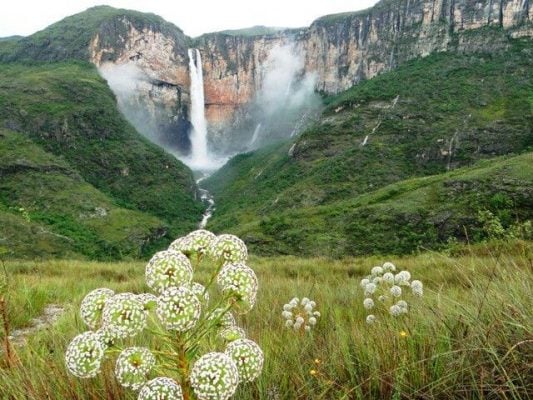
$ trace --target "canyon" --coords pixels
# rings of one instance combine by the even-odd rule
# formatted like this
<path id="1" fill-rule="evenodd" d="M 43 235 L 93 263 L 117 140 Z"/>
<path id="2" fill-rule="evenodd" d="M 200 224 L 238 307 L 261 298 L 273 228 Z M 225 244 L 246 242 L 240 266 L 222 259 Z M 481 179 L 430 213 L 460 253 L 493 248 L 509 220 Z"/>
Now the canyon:
<path id="1" fill-rule="evenodd" d="M 125 16 L 106 24 L 92 37 L 89 48 L 89 58 L 101 71 L 117 95 L 122 111 L 139 131 L 179 156 L 185 156 L 190 152 L 191 104 L 188 48 L 195 48 L 201 53 L 209 146 L 227 154 L 245 151 L 259 122 L 255 116 L 263 110 L 255 104 L 269 71 L 275 67 L 271 54 L 275 48 L 289 48 L 297 61 L 297 68 L 290 71 L 289 82 L 311 81 L 317 93 L 334 94 L 396 67 L 414 58 L 426 56 L 434 52 L 452 51 L 456 52 L 497 51 L 505 48 L 509 37 L 532 36 L 533 11 L 528 0 L 382 0 L 368 10 L 327 16 L 317 19 L 308 28 L 282 30 L 268 35 L 248 33 L 210 33 L 194 39 L 188 38 L 177 28 L 161 27 L 130 20 Z M 473 31 L 483 29 L 498 30 L 500 39 L 494 41 L 494 34 L 483 41 L 483 35 L 469 35 Z M 132 78 L 125 85 L 115 81 L 116 76 Z"/>

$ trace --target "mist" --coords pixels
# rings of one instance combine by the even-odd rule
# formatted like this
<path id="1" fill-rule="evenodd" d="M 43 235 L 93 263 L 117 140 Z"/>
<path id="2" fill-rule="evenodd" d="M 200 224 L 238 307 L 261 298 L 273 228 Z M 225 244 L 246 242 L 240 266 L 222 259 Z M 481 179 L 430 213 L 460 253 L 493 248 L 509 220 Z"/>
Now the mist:
<path id="1" fill-rule="evenodd" d="M 272 49 L 266 62 L 260 72 L 263 84 L 251 106 L 251 115 L 255 125 L 251 130 L 250 139 L 248 145 L 249 149 L 255 149 L 273 142 L 296 135 L 315 117 L 322 104 L 320 96 L 315 92 L 316 75 L 312 73 L 306 73 L 304 69 L 304 57 L 293 44 L 287 44 Z"/>
<path id="2" fill-rule="evenodd" d="M 114 93 L 120 110 L 126 118 L 136 129 L 141 134 L 153 142 L 179 158 L 185 157 L 190 149 L 190 141 L 188 135 L 190 128 L 190 123 L 179 107 L 176 88 L 168 84 L 152 79 L 140 68 L 134 62 L 118 65 L 111 63 L 104 64 L 99 68 L 99 72 L 106 81 Z"/>

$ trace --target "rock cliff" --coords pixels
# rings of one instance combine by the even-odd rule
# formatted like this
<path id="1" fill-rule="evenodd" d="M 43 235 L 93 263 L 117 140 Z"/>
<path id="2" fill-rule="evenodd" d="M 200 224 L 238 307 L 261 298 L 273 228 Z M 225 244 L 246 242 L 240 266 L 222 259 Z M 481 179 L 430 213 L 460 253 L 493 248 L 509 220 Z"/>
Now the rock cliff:
<path id="1" fill-rule="evenodd" d="M 285 30 L 266 35 L 243 35 L 223 33 L 206 34 L 192 41 L 181 34 L 151 26 L 137 26 L 125 17 L 102 29 L 90 41 L 90 60 L 101 68 L 133 63 L 141 72 L 136 81 L 136 102 L 143 109 L 151 110 L 148 116 L 133 110 L 130 114 L 158 122 L 144 126 L 133 118 L 133 122 L 142 131 L 159 131 L 157 141 L 172 145 L 185 154 L 188 149 L 189 77 L 186 47 L 193 46 L 201 49 L 204 72 L 206 114 L 212 136 L 236 129 L 246 118 L 247 109 L 262 86 L 265 75 L 265 65 L 273 48 L 290 43 L 303 62 L 298 78 L 314 73 L 316 89 L 329 94 L 339 92 L 413 58 L 426 56 L 433 52 L 448 51 L 496 51 L 506 47 L 510 37 L 532 36 L 533 10 L 528 0 L 382 0 L 372 8 L 363 11 L 326 16 L 318 19 L 308 28 Z"/>

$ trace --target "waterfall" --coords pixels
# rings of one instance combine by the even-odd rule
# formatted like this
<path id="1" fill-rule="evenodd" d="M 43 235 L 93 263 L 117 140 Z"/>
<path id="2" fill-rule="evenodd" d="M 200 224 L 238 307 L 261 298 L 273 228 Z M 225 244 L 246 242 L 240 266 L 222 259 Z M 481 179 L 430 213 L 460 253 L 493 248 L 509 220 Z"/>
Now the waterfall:
<path id="1" fill-rule="evenodd" d="M 191 122 L 193 127 L 190 138 L 191 142 L 191 154 L 189 158 L 189 166 L 194 169 L 202 169 L 209 166 L 210 162 L 208 155 L 207 144 L 207 125 L 205 117 L 204 85 L 203 82 L 203 73 L 200 53 L 198 49 L 188 49 L 191 85 L 190 89 L 191 105 Z"/>
<path id="2" fill-rule="evenodd" d="M 260 123 L 258 123 L 254 131 L 252 138 L 248 147 L 251 148 L 255 144 L 258 139 L 262 124 Z"/>

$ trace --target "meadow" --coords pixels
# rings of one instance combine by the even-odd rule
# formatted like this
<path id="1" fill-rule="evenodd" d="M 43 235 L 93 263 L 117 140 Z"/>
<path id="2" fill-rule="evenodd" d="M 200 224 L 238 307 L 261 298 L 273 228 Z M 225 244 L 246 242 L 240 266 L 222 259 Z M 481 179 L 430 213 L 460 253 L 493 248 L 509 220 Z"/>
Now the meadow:
<path id="1" fill-rule="evenodd" d="M 260 345 L 266 355 L 263 373 L 257 381 L 239 387 L 234 399 L 496 399 L 525 399 L 533 397 L 532 365 L 533 361 L 533 263 L 531 242 L 515 241 L 459 247 L 447 252 L 425 252 L 411 256 L 350 258 L 341 259 L 281 257 L 263 258 L 251 257 L 248 263 L 256 272 L 260 285 L 257 304 L 251 312 L 238 319 L 238 324 L 246 329 L 248 336 Z M 12 329 L 27 325 L 49 304 L 63 305 L 65 312 L 54 325 L 29 337 L 26 345 L 14 347 L 14 354 L 0 356 L 0 399 L 135 399 L 135 393 L 121 388 L 112 375 L 113 362 L 107 361 L 99 377 L 83 380 L 67 374 L 63 358 L 65 349 L 72 338 L 86 329 L 78 314 L 79 304 L 87 292 L 98 287 L 108 287 L 118 291 L 142 292 L 147 290 L 144 281 L 144 261 L 110 263 L 68 260 L 2 261 L 7 278 L 2 290 L 7 317 L 5 327 Z M 379 323 L 369 325 L 365 323 L 364 295 L 359 283 L 372 267 L 389 260 L 424 283 L 424 296 L 411 304 L 410 312 L 401 318 L 383 317 Z M 308 297 L 316 302 L 321 315 L 312 333 L 300 335 L 285 327 L 281 314 L 283 306 L 294 296 Z M 201 265 L 195 279 L 201 282 L 208 279 L 209 271 Z M 153 337 L 146 335 L 130 341 L 153 341 L 151 347 L 158 348 Z M 5 330 L 0 337 L 5 343 Z"/>

